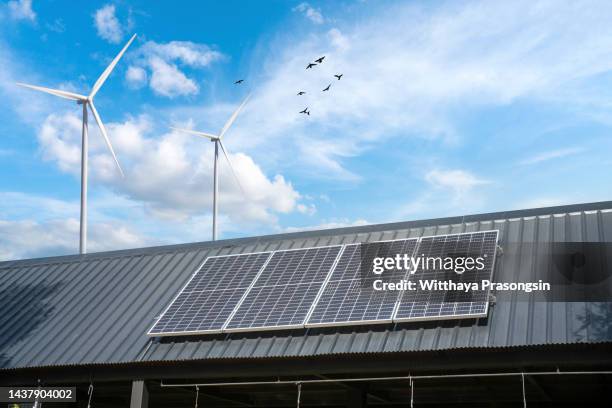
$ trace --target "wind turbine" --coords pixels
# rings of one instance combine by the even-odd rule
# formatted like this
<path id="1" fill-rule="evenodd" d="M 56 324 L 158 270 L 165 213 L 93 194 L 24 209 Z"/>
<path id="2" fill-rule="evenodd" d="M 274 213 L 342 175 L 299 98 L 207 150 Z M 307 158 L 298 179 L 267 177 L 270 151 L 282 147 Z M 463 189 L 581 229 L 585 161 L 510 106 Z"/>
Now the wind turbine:
<path id="1" fill-rule="evenodd" d="M 110 152 L 122 177 L 124 176 L 123 172 L 114 151 L 104 125 L 93 102 L 95 96 L 111 73 L 127 49 L 136 37 L 135 33 L 120 52 L 103 72 L 94 84 L 88 96 L 62 90 L 53 89 L 21 83 L 16 84 L 25 87 L 75 101 L 82 106 L 82 141 L 81 164 L 81 197 L 80 220 L 80 230 L 79 253 L 84 255 L 87 251 L 87 202 L 88 168 L 88 106 L 92 113 Z"/>
<path id="2" fill-rule="evenodd" d="M 217 226 L 218 204 L 218 167 L 219 147 L 220 147 L 228 163 L 232 173 L 243 194 L 244 192 L 237 175 L 233 167 L 226 148 L 221 140 L 231 126 L 247 102 L 250 96 L 249 94 L 225 124 L 218 135 L 187 129 L 171 127 L 174 130 L 199 136 L 210 139 L 210 141 L 215 143 L 214 158 L 213 185 L 213 214 L 212 237 L 213 242 L 217 239 Z"/>

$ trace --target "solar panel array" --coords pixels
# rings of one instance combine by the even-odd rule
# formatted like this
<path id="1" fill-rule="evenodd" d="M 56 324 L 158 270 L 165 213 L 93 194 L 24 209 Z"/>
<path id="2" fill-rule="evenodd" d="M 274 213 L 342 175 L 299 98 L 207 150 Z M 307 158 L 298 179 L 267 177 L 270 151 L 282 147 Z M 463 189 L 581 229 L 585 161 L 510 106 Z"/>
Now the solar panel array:
<path id="1" fill-rule="evenodd" d="M 445 280 L 450 278 L 457 282 L 478 282 L 492 277 L 498 235 L 498 231 L 487 231 L 359 244 L 354 244 L 210 257 L 205 261 L 158 319 L 148 333 L 152 336 L 161 336 L 297 328 L 336 325 L 386 323 L 426 319 L 440 319 L 483 316 L 488 312 L 488 291 L 473 291 L 469 292 L 418 290 L 409 291 L 373 290 L 373 282 L 378 279 L 387 282 L 404 280 L 434 279 Z M 483 256 L 485 267 L 481 270 L 456 274 L 442 269 L 418 268 L 414 271 L 387 269 L 384 276 L 373 275 L 371 268 L 373 257 L 387 257 L 396 254 L 429 257 Z"/>

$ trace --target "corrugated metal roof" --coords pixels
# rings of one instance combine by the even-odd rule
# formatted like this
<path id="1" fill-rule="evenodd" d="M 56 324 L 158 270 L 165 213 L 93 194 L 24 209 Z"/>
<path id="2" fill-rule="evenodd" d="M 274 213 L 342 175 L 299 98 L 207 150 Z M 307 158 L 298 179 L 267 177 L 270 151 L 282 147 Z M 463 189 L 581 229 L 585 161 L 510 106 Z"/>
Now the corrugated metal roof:
<path id="1" fill-rule="evenodd" d="M 592 326 L 597 313 L 596 305 L 581 303 L 519 301 L 515 299 L 498 303 L 491 309 L 488 319 L 427 322 L 385 327 L 360 327 L 275 333 L 236 334 L 212 337 L 173 338 L 160 341 L 145 336 L 147 329 L 207 256 L 213 255 L 369 241 L 428 235 L 499 229 L 502 243 L 539 243 L 570 241 L 612 242 L 612 202 L 398 223 L 180 245 L 0 263 L 0 368 L 120 363 L 139 361 L 307 356 L 347 353 L 368 353 L 437 350 L 464 348 L 524 346 L 546 344 L 612 341 L 611 331 Z M 535 259 L 528 250 L 515 256 L 502 256 L 495 271 L 497 279 L 524 278 L 533 275 Z"/>

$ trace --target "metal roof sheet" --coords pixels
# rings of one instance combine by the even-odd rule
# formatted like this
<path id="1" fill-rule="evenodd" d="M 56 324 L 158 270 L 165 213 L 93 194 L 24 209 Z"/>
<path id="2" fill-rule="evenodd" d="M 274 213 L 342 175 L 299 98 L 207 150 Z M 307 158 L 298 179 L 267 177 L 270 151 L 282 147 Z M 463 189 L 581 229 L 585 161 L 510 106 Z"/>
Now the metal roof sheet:
<path id="1" fill-rule="evenodd" d="M 612 332 L 595 324 L 609 326 L 610 321 L 597 319 L 601 304 L 519 301 L 498 302 L 490 311 L 488 319 L 426 322 L 376 327 L 350 327 L 286 332 L 238 334 L 156 340 L 146 336 L 147 329 L 207 256 L 212 255 L 315 246 L 483 230 L 500 229 L 501 243 L 542 244 L 553 241 L 612 242 L 612 202 L 598 203 L 347 228 L 99 253 L 4 262 L 0 265 L 0 369 L 63 365 L 78 365 L 219 358 L 300 357 L 347 353 L 371 353 L 454 349 L 458 348 L 503 347 L 585 342 L 612 342 Z M 502 257 L 495 271 L 496 276 L 518 278 L 531 276 L 535 267 L 535 258 L 530 250 L 515 255 Z"/>

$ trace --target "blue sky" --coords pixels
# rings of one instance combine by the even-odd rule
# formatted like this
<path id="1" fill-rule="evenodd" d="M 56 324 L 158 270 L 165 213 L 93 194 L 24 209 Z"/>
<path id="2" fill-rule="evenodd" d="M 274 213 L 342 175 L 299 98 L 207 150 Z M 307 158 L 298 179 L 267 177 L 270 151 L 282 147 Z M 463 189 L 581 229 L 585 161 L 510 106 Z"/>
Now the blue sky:
<path id="1" fill-rule="evenodd" d="M 216 132 L 249 91 L 253 97 L 227 135 L 226 145 L 248 197 L 243 197 L 225 162 L 221 164 L 220 232 L 223 238 L 604 200 L 611 197 L 612 143 L 612 3 L 580 0 L 567 5 L 551 1 L 484 2 L 477 1 L 449 2 L 340 1 L 336 2 L 242 1 L 176 3 L 143 1 L 90 2 L 77 8 L 71 1 L 12 1 L 0 4 L 0 260 L 77 252 L 78 244 L 80 108 L 69 101 L 16 87 L 17 81 L 87 93 L 99 74 L 134 32 L 139 35 L 95 99 L 127 177 L 122 179 L 117 173 L 95 126 L 91 126 L 90 243 L 91 251 L 210 239 L 212 176 L 212 143 L 169 130 L 169 125 Z M 326 54 L 325 63 L 306 71 L 307 62 Z M 297 114 L 308 105 L 311 116 Z M 332 78 L 335 73 L 345 74 L 340 82 Z M 331 82 L 330 92 L 320 92 Z"/>

